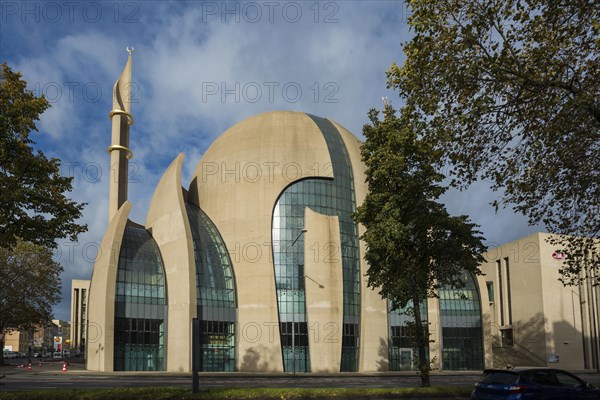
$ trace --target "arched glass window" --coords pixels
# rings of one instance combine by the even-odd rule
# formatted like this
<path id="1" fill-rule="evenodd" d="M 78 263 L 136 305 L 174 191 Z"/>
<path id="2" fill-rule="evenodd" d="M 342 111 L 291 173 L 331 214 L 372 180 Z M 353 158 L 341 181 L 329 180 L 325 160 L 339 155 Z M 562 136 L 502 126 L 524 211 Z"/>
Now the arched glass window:
<path id="1" fill-rule="evenodd" d="M 483 368 L 483 354 L 480 298 L 475 279 L 471 273 L 463 272 L 462 279 L 466 286 L 461 289 L 441 288 L 439 292 L 440 300 L 440 316 L 442 328 L 442 365 L 444 370 L 479 370 Z"/>
<path id="2" fill-rule="evenodd" d="M 339 216 L 342 251 L 343 285 L 343 318 L 341 371 L 358 371 L 360 302 L 360 262 L 358 229 L 351 217 L 356 208 L 352 168 L 347 151 L 340 134 L 332 123 L 325 119 L 309 115 L 323 133 L 333 165 L 320 165 L 319 168 L 331 171 L 334 179 L 307 179 L 293 183 L 280 196 L 274 208 L 272 227 L 272 234 L 277 297 L 279 310 L 280 329 L 284 368 L 285 372 L 310 372 L 310 363 L 304 282 L 304 237 L 299 235 L 304 225 L 304 209 L 308 207 L 321 214 Z M 293 242 L 297 237 L 298 241 L 292 246 Z M 292 342 L 292 330 L 295 338 Z"/>
<path id="3" fill-rule="evenodd" d="M 197 316 L 200 321 L 200 337 L 194 339 L 200 341 L 201 353 L 200 370 L 214 372 L 229 372 L 235 370 L 235 332 L 236 312 L 235 287 L 232 264 L 224 243 L 216 227 L 204 212 L 195 205 L 188 202 L 186 206 L 192 234 L 196 267 Z"/>
<path id="4" fill-rule="evenodd" d="M 114 371 L 156 371 L 165 369 L 164 356 L 165 332 L 167 314 L 165 278 L 163 265 L 158 247 L 148 231 L 142 227 L 129 223 L 126 227 L 120 251 L 116 285 L 115 312 Z"/>

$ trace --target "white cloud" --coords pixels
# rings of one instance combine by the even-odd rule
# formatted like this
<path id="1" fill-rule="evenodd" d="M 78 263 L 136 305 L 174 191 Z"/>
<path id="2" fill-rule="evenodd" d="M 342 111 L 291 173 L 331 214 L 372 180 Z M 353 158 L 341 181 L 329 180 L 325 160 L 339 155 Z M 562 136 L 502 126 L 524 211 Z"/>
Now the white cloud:
<path id="1" fill-rule="evenodd" d="M 492 192 L 489 187 L 489 182 L 481 181 L 473 184 L 463 192 L 456 189 L 450 189 L 441 199 L 446 205 L 448 210 L 451 215 L 468 215 L 472 221 L 480 226 L 479 230 L 483 232 L 488 247 L 495 247 L 528 235 L 532 233 L 545 230 L 542 226 L 529 226 L 526 217 L 515 213 L 510 208 L 501 208 L 496 212 L 491 203 L 495 200 L 501 201 L 502 192 Z"/>

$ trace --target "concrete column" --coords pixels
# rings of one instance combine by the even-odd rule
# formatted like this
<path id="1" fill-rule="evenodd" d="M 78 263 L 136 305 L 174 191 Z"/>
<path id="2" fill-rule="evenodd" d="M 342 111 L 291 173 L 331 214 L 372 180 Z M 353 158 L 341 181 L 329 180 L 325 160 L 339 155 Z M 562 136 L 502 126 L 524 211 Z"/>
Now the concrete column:
<path id="1" fill-rule="evenodd" d="M 305 225 L 306 231 L 304 245 L 304 263 L 306 304 L 311 368 L 312 373 L 340 373 L 342 339 L 343 317 L 343 276 L 339 222 L 338 216 L 324 216 L 306 207 L 305 212 Z M 325 254 L 321 252 L 311 252 L 309 248 L 330 248 L 334 250 Z"/>

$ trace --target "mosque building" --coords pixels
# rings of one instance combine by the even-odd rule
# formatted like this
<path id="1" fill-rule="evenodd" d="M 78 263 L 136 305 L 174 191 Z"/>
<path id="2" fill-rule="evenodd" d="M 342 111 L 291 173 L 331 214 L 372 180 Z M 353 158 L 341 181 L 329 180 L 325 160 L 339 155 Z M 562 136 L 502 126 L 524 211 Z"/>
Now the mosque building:
<path id="1" fill-rule="evenodd" d="M 408 318 L 399 311 L 390 312 L 387 302 L 366 283 L 365 243 L 359 239 L 364 230 L 350 218 L 367 193 L 359 139 L 334 120 L 301 112 L 277 111 L 256 115 L 239 122 L 221 134 L 200 158 L 190 183 L 182 183 L 182 153 L 174 159 L 157 184 L 145 221 L 132 221 L 129 217 L 133 205 L 127 199 L 128 160 L 133 156 L 130 146 L 130 129 L 134 123 L 129 101 L 132 54 L 114 87 L 110 157 L 111 167 L 109 221 L 94 268 L 87 299 L 86 359 L 87 369 L 99 371 L 154 371 L 191 372 L 193 343 L 200 345 L 201 371 L 294 372 L 330 373 L 411 370 L 415 353 L 403 328 Z M 489 324 L 490 311 L 495 309 L 488 293 L 490 277 L 464 274 L 465 287 L 459 291 L 441 288 L 438 297 L 423 304 L 431 334 L 430 359 L 437 368 L 445 370 L 478 370 L 494 364 L 493 338 L 501 333 Z M 199 334 L 192 335 L 192 319 L 199 319 Z"/>

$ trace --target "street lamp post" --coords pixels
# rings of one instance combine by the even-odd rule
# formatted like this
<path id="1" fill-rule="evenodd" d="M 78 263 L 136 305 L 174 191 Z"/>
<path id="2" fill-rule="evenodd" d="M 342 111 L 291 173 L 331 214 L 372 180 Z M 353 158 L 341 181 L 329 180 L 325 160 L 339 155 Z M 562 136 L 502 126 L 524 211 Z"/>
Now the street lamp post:
<path id="1" fill-rule="evenodd" d="M 292 263 L 292 282 L 291 286 L 292 294 L 292 352 L 293 372 L 294 376 L 296 371 L 295 358 L 295 272 L 296 267 L 295 263 Z M 294 248 L 293 247 L 303 234 L 308 230 L 303 228 L 300 233 L 292 243 L 290 247 Z M 295 258 L 296 257 L 292 257 L 294 262 Z"/>

